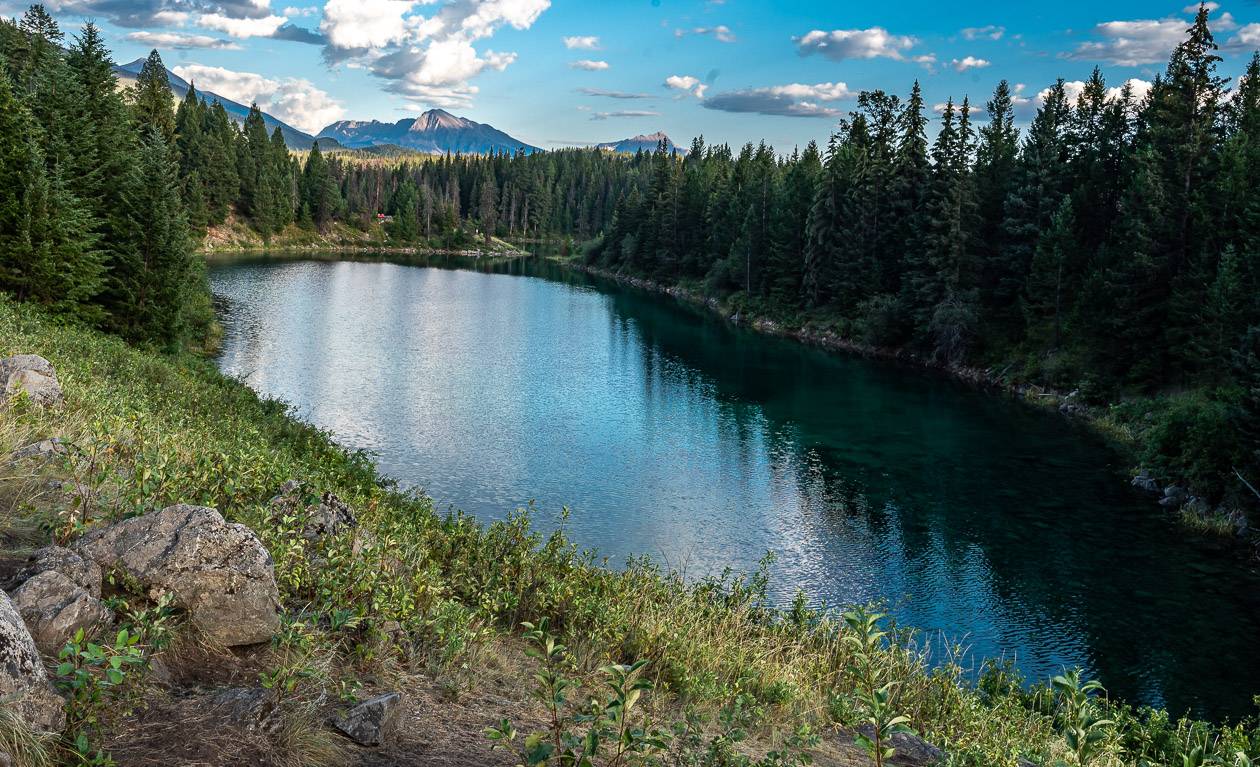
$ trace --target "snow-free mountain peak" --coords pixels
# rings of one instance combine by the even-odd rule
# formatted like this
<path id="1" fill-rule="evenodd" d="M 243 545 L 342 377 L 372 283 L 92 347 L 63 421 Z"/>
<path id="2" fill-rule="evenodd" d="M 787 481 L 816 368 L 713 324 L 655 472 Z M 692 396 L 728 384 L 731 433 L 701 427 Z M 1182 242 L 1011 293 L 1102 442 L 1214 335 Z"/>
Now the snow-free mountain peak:
<path id="1" fill-rule="evenodd" d="M 333 138 L 345 147 L 358 148 L 387 145 L 395 145 L 411 150 L 436 154 L 457 153 L 471 154 L 514 153 L 521 150 L 530 153 L 540 150 L 491 126 L 458 116 L 441 109 L 431 109 L 414 118 L 406 118 L 392 124 L 375 121 L 344 120 L 329 125 L 318 134 L 320 138 Z"/>

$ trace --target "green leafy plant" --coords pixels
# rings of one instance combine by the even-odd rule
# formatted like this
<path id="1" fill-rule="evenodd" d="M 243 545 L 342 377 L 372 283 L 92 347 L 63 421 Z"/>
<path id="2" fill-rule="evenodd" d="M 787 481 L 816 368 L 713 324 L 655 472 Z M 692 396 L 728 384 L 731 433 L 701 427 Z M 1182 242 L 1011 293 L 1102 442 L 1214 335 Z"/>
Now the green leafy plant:
<path id="1" fill-rule="evenodd" d="M 566 649 L 551 632 L 549 619 L 543 618 L 537 624 L 523 623 L 530 646 L 526 652 L 540 663 L 540 668 L 533 676 L 535 683 L 533 696 L 545 706 L 549 719 L 549 730 L 528 734 L 519 748 L 515 744 L 518 733 L 509 719 L 485 731 L 493 749 L 516 749 L 523 767 L 555 766 L 560 767 L 626 767 L 649 764 L 651 759 L 667 747 L 668 732 L 652 726 L 650 720 L 632 715 L 643 694 L 653 688 L 652 682 L 641 675 L 647 662 L 641 660 L 629 665 L 614 664 L 601 669 L 609 695 L 603 703 L 592 700 L 585 706 L 574 707 L 568 697 L 578 683 L 562 673 L 566 658 Z"/>
<path id="2" fill-rule="evenodd" d="M 1059 710 L 1062 734 L 1068 748 L 1075 758 L 1075 764 L 1086 767 L 1107 751 L 1111 725 L 1115 723 L 1099 713 L 1090 693 L 1103 692 L 1102 684 L 1094 680 L 1082 682 L 1080 670 L 1074 670 L 1054 677 L 1051 682 Z M 1182 767 L 1195 767 L 1202 762 L 1202 748 L 1193 750 L 1184 758 L 1191 759 L 1192 754 L 1197 761 L 1185 761 Z"/>
<path id="3" fill-rule="evenodd" d="M 848 671 L 855 682 L 854 698 L 865 717 L 864 724 L 869 725 L 869 733 L 859 730 L 855 735 L 855 742 L 866 750 L 878 767 L 883 767 L 886 761 L 895 755 L 895 749 L 888 745 L 892 737 L 899 733 L 914 733 L 908 725 L 909 717 L 897 713 L 894 694 L 899 683 L 886 678 L 880 656 L 888 634 L 879 626 L 885 615 L 862 608 L 844 612 L 843 618 L 849 629 L 843 637 L 851 652 L 851 660 Z"/>
<path id="4" fill-rule="evenodd" d="M 68 695 L 66 710 L 70 749 L 80 764 L 99 765 L 113 764 L 106 753 L 92 747 L 92 737 L 98 733 L 102 716 L 118 699 L 118 694 L 128 682 L 131 671 L 147 665 L 144 648 L 140 643 L 140 635 L 124 628 L 117 633 L 112 644 L 98 644 L 87 640 L 81 628 L 58 654 L 59 663 L 55 672 L 57 686 Z"/>

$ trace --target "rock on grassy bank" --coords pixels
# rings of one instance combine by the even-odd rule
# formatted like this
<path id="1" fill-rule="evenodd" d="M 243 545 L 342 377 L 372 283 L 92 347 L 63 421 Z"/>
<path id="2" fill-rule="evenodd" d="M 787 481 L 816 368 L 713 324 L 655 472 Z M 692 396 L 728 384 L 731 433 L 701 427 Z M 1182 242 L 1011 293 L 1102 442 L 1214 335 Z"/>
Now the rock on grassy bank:
<path id="1" fill-rule="evenodd" d="M 1207 743 L 1209 755 L 1258 754 L 1260 735 L 1253 722 L 1227 728 L 1135 712 L 1088 693 L 1077 680 L 1028 692 L 1000 668 L 972 686 L 955 663 L 929 668 L 926 646 L 857 611 L 843 621 L 802 607 L 783 613 L 765 607 L 765 582 L 757 575 L 695 584 L 643 562 L 614 573 L 558 535 L 540 537 L 522 514 L 486 527 L 462 515 L 439 516 L 428 499 L 396 492 L 363 454 L 346 451 L 200 360 L 153 355 L 89 330 L 58 324 L 32 308 L 0 299 L 0 358 L 34 352 L 50 362 L 63 401 L 45 405 L 17 392 L 0 406 L 0 453 L 11 466 L 0 478 L 0 582 L 16 591 L 43 578 L 29 621 L 15 609 L 2 636 L 24 654 L 22 690 L 52 715 L 0 716 L 0 747 L 14 764 L 105 763 L 108 753 L 117 764 L 513 765 L 587 745 L 599 734 L 595 765 L 662 763 L 680 765 L 866 765 L 873 761 L 857 737 L 874 717 L 881 742 L 898 750 L 890 764 L 1010 765 L 1171 763 Z M 1082 725 L 1091 732 L 1090 753 L 1073 755 L 1073 734 Z M 893 732 L 898 716 L 917 736 Z M 0 697 L 20 692 L 16 683 L 0 687 Z M 617 743 L 634 745 L 635 752 L 616 756 Z"/>

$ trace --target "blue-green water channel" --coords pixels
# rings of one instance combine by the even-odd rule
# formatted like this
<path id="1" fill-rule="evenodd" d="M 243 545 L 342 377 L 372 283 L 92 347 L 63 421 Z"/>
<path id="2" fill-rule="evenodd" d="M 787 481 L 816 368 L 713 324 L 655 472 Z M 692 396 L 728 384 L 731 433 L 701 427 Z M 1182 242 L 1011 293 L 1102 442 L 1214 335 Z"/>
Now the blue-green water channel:
<path id="1" fill-rule="evenodd" d="M 1079 664 L 1101 679 L 1115 696 L 1214 717 L 1248 714 L 1260 685 L 1260 578 L 1226 546 L 1187 534 L 1126 486 L 1123 460 L 1094 436 L 1066 419 L 926 373 L 760 336 L 671 299 L 595 280 L 537 259 L 468 267 L 311 259 L 242 261 L 211 266 L 225 332 L 220 368 L 264 394 L 291 402 L 299 416 L 329 431 L 344 445 L 371 451 L 389 476 L 488 522 L 534 500 L 540 528 L 554 528 L 567 504 L 571 537 L 618 562 L 645 553 L 696 577 L 753 568 L 768 550 L 778 555 L 772 567 L 774 596 L 785 603 L 801 588 L 813 603 L 846 604 L 882 598 L 898 622 L 969 645 L 973 657 L 1010 657 L 1033 679 Z"/>

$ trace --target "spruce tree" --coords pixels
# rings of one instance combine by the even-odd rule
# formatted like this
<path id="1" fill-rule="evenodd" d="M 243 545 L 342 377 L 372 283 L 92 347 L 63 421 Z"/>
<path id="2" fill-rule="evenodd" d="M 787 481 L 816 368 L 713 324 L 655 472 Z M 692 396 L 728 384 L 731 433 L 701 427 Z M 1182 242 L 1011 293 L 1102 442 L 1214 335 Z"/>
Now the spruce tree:
<path id="1" fill-rule="evenodd" d="M 158 52 L 154 49 L 150 53 L 130 92 L 132 109 L 142 137 L 150 126 L 161 133 L 164 144 L 168 146 L 174 142 L 176 130 L 175 117 L 173 103 L 174 99 L 166 69 Z"/>

